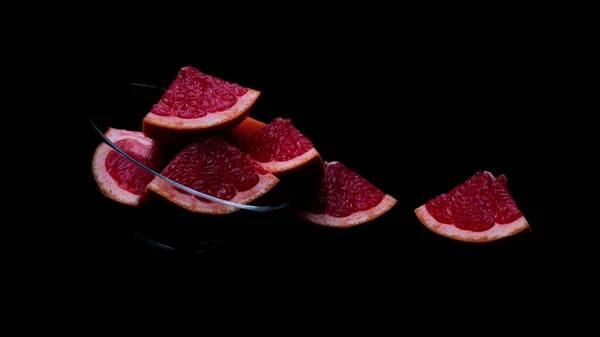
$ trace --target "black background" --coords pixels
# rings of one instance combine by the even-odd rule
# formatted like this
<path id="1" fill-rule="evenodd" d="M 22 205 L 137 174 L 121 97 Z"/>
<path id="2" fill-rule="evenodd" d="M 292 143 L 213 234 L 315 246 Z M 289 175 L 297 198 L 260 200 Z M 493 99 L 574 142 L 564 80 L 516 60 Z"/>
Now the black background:
<path id="1" fill-rule="evenodd" d="M 190 259 L 206 264 L 216 261 L 265 263 L 276 268 L 290 264 L 300 264 L 321 272 L 341 265 L 367 273 L 384 270 L 389 277 L 399 270 L 422 271 L 440 270 L 445 276 L 461 271 L 493 272 L 496 277 L 533 271 L 549 262 L 551 222 L 547 205 L 549 197 L 546 181 L 552 173 L 552 127 L 541 127 L 536 117 L 552 105 L 553 97 L 546 90 L 552 78 L 545 70 L 548 62 L 535 31 L 495 28 L 476 30 L 468 27 L 414 26 L 382 20 L 377 26 L 306 31 L 277 33 L 272 29 L 249 28 L 237 34 L 175 39 L 163 34 L 144 31 L 103 39 L 87 52 L 92 57 L 78 80 L 87 88 L 82 97 L 89 105 L 82 115 L 81 186 L 84 197 L 80 211 L 87 214 L 80 237 L 75 233 L 77 249 L 98 259 L 130 265 L 160 259 Z M 287 211 L 265 214 L 242 211 L 223 217 L 201 216 L 174 209 L 134 209 L 121 206 L 99 194 L 92 176 L 89 163 L 100 139 L 86 119 L 91 116 L 103 131 L 108 127 L 141 130 L 141 120 L 160 97 L 159 91 L 127 85 L 132 82 L 167 87 L 181 67 L 190 65 L 206 73 L 262 92 L 250 116 L 266 122 L 278 116 L 291 118 L 294 125 L 312 140 L 325 161 L 339 161 L 399 200 L 394 208 L 375 221 L 347 230 L 330 230 L 303 223 Z M 437 236 L 422 225 L 413 213 L 415 208 L 467 179 L 478 170 L 507 175 L 509 190 L 534 230 L 505 240 L 484 244 L 463 243 Z M 176 249 L 163 250 L 140 239 L 136 233 Z"/>

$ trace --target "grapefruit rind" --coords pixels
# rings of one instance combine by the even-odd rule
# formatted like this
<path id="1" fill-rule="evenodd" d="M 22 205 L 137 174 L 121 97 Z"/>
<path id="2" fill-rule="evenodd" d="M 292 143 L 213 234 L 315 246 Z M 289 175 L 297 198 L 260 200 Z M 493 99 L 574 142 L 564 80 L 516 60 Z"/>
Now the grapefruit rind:
<path id="1" fill-rule="evenodd" d="M 523 216 L 512 222 L 507 224 L 501 224 L 495 223 L 494 226 L 487 230 L 482 232 L 477 232 L 469 231 L 458 228 L 451 224 L 446 224 L 438 222 L 426 209 L 426 205 L 423 205 L 416 209 L 415 208 L 415 213 L 423 225 L 435 233 L 453 239 L 466 242 L 489 242 L 498 240 L 515 235 L 527 229 L 531 229 L 525 217 Z"/>
<path id="2" fill-rule="evenodd" d="M 238 98 L 236 104 L 227 110 L 211 113 L 199 118 L 182 118 L 175 116 L 162 116 L 149 112 L 144 118 L 142 123 L 144 132 L 146 135 L 149 129 L 158 128 L 173 130 L 178 130 L 197 131 L 211 128 L 225 124 L 231 123 L 240 118 L 244 118 L 256 101 L 260 95 L 260 91 L 248 88 L 246 94 Z"/>
<path id="3" fill-rule="evenodd" d="M 234 145 L 239 146 L 243 151 L 245 144 L 254 134 L 267 125 L 266 123 L 257 120 L 251 117 L 247 117 L 239 124 L 235 128 L 231 130 L 228 140 Z"/>
<path id="4" fill-rule="evenodd" d="M 161 178 L 155 177 L 146 187 L 146 191 L 150 191 L 156 194 L 178 206 L 193 212 L 205 214 L 219 215 L 232 213 L 238 211 L 239 208 L 217 202 L 204 202 L 200 200 L 193 195 L 186 193 L 179 192 L 175 187 Z M 241 204 L 247 204 L 257 199 L 269 191 L 279 182 L 278 178 L 271 174 L 259 175 L 260 179 L 259 183 L 249 190 L 237 193 L 230 201 Z"/>
<path id="5" fill-rule="evenodd" d="M 106 157 L 111 151 L 115 151 L 107 144 L 103 142 L 96 147 L 92 161 L 92 170 L 93 176 L 102 194 L 111 199 L 120 203 L 131 206 L 138 206 L 145 195 L 138 195 L 130 192 L 120 187 L 117 183 L 106 170 Z M 105 134 L 105 136 L 114 143 L 124 139 L 133 139 L 143 144 L 154 146 L 153 140 L 144 136 L 139 132 L 109 128 Z"/>
<path id="6" fill-rule="evenodd" d="M 373 220 L 379 217 L 391 209 L 396 204 L 397 200 L 389 195 L 385 195 L 381 202 L 368 210 L 357 212 L 345 217 L 335 217 L 325 214 L 318 214 L 307 211 L 299 211 L 298 216 L 302 219 L 315 224 L 327 227 L 338 228 L 348 228 L 360 225 Z"/>
<path id="7" fill-rule="evenodd" d="M 294 170 L 307 164 L 320 157 L 320 156 L 316 149 L 312 148 L 303 154 L 292 159 L 287 161 L 273 161 L 264 163 L 259 161 L 259 163 L 262 167 L 268 171 L 273 174 L 280 174 Z"/>

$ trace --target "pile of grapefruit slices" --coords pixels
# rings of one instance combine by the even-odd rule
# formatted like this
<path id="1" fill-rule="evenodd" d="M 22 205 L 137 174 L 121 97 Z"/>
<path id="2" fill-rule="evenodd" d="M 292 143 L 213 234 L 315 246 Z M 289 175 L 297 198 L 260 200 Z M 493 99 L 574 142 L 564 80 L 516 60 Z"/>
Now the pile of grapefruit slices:
<path id="1" fill-rule="evenodd" d="M 187 187 L 220 199 L 240 204 L 248 204 L 267 193 L 284 177 L 290 177 L 292 172 L 305 171 L 310 174 L 293 176 L 313 180 L 295 185 L 309 188 L 308 201 L 295 205 L 298 217 L 315 224 L 333 227 L 350 227 L 365 223 L 382 215 L 392 208 L 396 202 L 394 198 L 384 193 L 359 175 L 337 162 L 324 162 L 312 142 L 292 125 L 291 119 L 276 118 L 267 124 L 249 117 L 250 111 L 261 92 L 205 74 L 190 66 L 182 68 L 160 99 L 142 120 L 142 132 L 109 128 L 105 136 L 133 158 L 164 176 Z M 103 194 L 116 201 L 133 206 L 143 206 L 152 194 L 190 211 L 205 214 L 227 214 L 240 210 L 233 206 L 209 200 L 189 193 L 150 173 L 118 153 L 105 143 L 101 143 L 95 151 L 92 163 L 93 174 Z"/>
<path id="2" fill-rule="evenodd" d="M 303 220 L 318 225 L 337 228 L 348 228 L 374 220 L 389 211 L 397 203 L 395 198 L 376 187 L 358 174 L 337 161 L 325 162 L 312 142 L 293 125 L 291 119 L 276 118 L 267 124 L 248 116 L 252 107 L 262 93 L 203 73 L 191 66 L 182 68 L 159 100 L 141 121 L 141 131 L 124 130 L 109 128 L 104 135 L 132 158 L 164 176 L 187 187 L 219 199 L 239 204 L 249 204 L 267 193 L 283 179 L 302 179 L 297 185 L 308 189 L 302 200 L 295 205 L 295 213 Z M 488 172 L 479 172 L 467 181 L 446 194 L 439 195 L 414 211 L 423 224 L 436 233 L 458 240 L 476 242 L 488 242 L 513 235 L 530 227 L 508 192 L 505 177 L 501 176 L 496 179 Z M 193 195 L 150 173 L 102 142 L 97 147 L 92 160 L 92 172 L 101 192 L 113 201 L 141 208 L 154 196 L 195 213 L 222 215 L 238 211 L 238 207 Z"/>

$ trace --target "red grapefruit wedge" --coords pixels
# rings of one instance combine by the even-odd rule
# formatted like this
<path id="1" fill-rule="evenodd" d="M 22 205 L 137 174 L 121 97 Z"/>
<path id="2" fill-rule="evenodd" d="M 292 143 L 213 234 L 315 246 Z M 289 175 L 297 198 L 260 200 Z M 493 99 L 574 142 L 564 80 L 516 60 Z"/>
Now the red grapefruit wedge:
<path id="1" fill-rule="evenodd" d="M 279 179 L 265 170 L 251 158 L 219 137 L 211 137 L 198 140 L 188 145 L 170 162 L 162 172 L 164 176 L 193 189 L 215 197 L 237 203 L 246 204 L 253 201 L 266 193 L 278 183 Z M 157 176 L 147 185 L 147 190 L 152 192 L 181 207 L 190 211 L 207 214 L 226 214 L 236 212 L 238 208 L 198 197 L 177 188 Z"/>
<path id="2" fill-rule="evenodd" d="M 142 132 L 153 139 L 170 141 L 192 135 L 193 136 L 202 131 L 215 128 L 222 129 L 233 128 L 247 117 L 252 106 L 260 95 L 259 91 L 243 87 L 237 84 L 227 82 L 219 78 L 207 75 L 193 67 L 189 66 L 180 69 L 178 74 L 158 102 L 144 118 Z"/>
<path id="3" fill-rule="evenodd" d="M 266 125 L 260 125 L 264 123 L 254 120 L 245 121 L 233 131 L 237 141 L 234 144 L 248 154 L 258 162 L 267 170 L 276 175 L 299 169 L 315 161 L 322 161 L 320 156 L 311 141 L 292 125 L 291 119 L 275 118 L 272 122 Z"/>
<path id="4" fill-rule="evenodd" d="M 153 180 L 154 176 L 114 150 L 108 144 L 102 143 L 96 149 L 92 161 L 92 173 L 102 193 L 109 198 L 127 205 L 138 206 L 145 195 L 145 186 Z M 126 153 L 138 161 L 154 170 L 159 170 L 160 158 L 155 142 L 140 132 L 109 128 L 105 136 Z"/>
<path id="5" fill-rule="evenodd" d="M 463 183 L 458 185 L 447 194 L 442 194 L 424 204 L 415 210 L 416 215 L 425 226 L 435 233 L 460 241 L 473 242 L 490 242 L 511 236 L 531 228 L 508 191 L 506 177 L 502 175 L 495 179 L 491 173 L 484 171 L 479 171 Z"/>
<path id="6" fill-rule="evenodd" d="M 300 211 L 299 216 L 303 219 L 312 223 L 328 227 L 345 228 L 356 226 L 378 218 L 392 208 L 396 204 L 396 199 L 378 189 L 361 176 L 337 162 L 325 162 L 325 173 L 318 196 L 314 202 L 313 209 L 309 211 Z"/>

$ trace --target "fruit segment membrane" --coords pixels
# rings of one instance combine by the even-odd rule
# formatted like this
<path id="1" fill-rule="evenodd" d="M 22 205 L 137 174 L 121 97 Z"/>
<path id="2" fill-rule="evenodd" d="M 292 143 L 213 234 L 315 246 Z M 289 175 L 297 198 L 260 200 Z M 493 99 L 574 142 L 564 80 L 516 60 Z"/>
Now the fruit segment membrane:
<path id="1" fill-rule="evenodd" d="M 326 173 L 322 183 L 318 198 L 315 201 L 312 211 L 317 214 L 325 214 L 337 217 L 345 217 L 354 213 L 370 209 L 379 204 L 383 199 L 385 194 L 366 180 L 338 162 L 326 163 Z"/>
<path id="2" fill-rule="evenodd" d="M 136 207 L 146 198 L 146 188 L 154 176 L 127 158 L 116 151 L 106 143 L 102 142 L 97 146 L 92 159 L 92 174 L 102 194 L 111 199 L 120 203 Z M 158 171 L 162 168 L 163 159 L 160 149 L 153 140 L 145 136 L 140 132 L 112 128 L 108 128 L 104 136 L 129 156 L 152 170 Z"/>
<path id="3" fill-rule="evenodd" d="M 173 116 L 188 119 L 203 117 L 210 113 L 225 111 L 229 109 L 235 105 L 239 98 L 247 93 L 248 89 L 236 84 L 227 82 L 221 79 L 204 74 L 192 67 L 184 67 L 180 71 L 177 77 L 165 92 L 159 102 L 153 106 L 151 113 L 161 116 Z"/>
<path id="4" fill-rule="evenodd" d="M 426 203 L 427 212 L 439 223 L 453 225 L 459 229 L 480 232 L 488 230 L 496 224 L 509 224 L 523 216 L 508 191 L 506 183 L 506 178 L 503 174 L 496 179 L 488 172 L 479 171 L 465 182 L 457 186 L 446 194 L 442 194 Z"/>
<path id="5" fill-rule="evenodd" d="M 246 152 L 260 163 L 266 163 L 274 161 L 279 162 L 284 162 L 295 158 L 314 148 L 312 142 L 293 126 L 290 119 L 277 118 L 254 134 L 246 146 Z"/>
<path id="6" fill-rule="evenodd" d="M 117 183 L 120 187 L 134 194 L 139 195 L 143 194 L 146 186 L 155 176 L 148 172 L 115 151 L 110 151 L 107 155 L 105 161 L 106 169 L 109 174 Z M 153 147 L 145 145 L 134 139 L 124 139 L 116 142 L 115 145 L 142 164 L 148 167 L 156 168 L 152 160 L 154 155 Z"/>
<path id="7" fill-rule="evenodd" d="M 181 151 L 169 164 L 161 174 L 177 182 L 203 193 L 225 200 L 231 200 L 239 192 L 248 191 L 258 184 L 260 179 L 259 174 L 263 175 L 267 173 L 260 165 L 256 164 L 254 160 L 243 154 L 239 150 L 218 137 L 214 137 L 191 144 Z M 198 196 L 194 196 L 205 202 L 213 202 Z M 180 193 L 188 193 L 181 190 Z"/>

